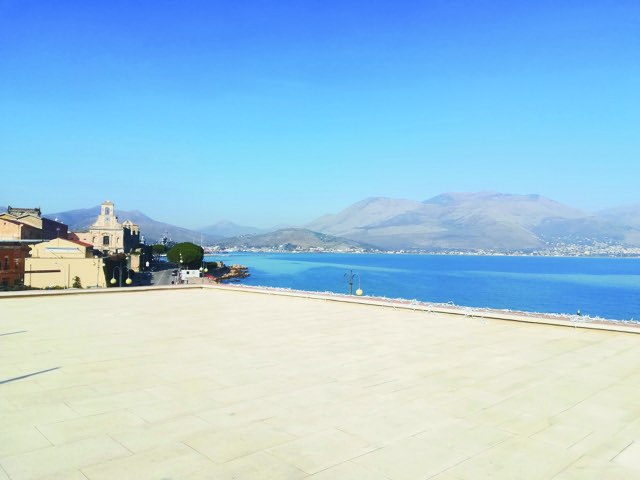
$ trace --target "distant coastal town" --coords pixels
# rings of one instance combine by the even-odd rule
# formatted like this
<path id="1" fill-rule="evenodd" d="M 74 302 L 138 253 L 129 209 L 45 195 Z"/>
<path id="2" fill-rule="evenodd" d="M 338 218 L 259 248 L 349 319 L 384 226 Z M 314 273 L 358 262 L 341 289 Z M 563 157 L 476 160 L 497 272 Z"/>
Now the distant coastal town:
<path id="1" fill-rule="evenodd" d="M 339 253 L 362 254 L 372 253 L 383 254 L 410 254 L 433 255 L 464 255 L 487 256 L 527 256 L 550 257 L 640 257 L 640 248 L 594 242 L 594 245 L 568 244 L 555 244 L 545 248 L 533 250 L 519 250 L 509 251 L 486 249 L 465 250 L 447 249 L 438 250 L 416 249 L 383 250 L 379 249 L 367 249 L 354 247 L 350 248 L 325 248 L 319 247 L 299 248 L 294 245 L 280 245 L 276 247 L 236 247 L 222 248 L 218 246 L 205 247 L 205 251 L 209 254 L 241 252 L 264 253 Z"/>

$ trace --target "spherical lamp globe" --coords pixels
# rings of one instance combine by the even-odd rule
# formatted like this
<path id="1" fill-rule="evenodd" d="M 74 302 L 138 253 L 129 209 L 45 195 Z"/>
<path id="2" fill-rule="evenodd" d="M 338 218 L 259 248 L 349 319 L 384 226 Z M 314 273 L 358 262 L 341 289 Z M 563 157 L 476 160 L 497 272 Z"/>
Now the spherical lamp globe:
<path id="1" fill-rule="evenodd" d="M 113 277 L 110 281 L 111 284 L 115 284 L 116 283 L 116 279 L 114 278 Z"/>
<path id="2" fill-rule="evenodd" d="M 129 278 L 127 278 L 125 282 L 128 286 L 129 285 L 132 283 L 132 280 Z"/>
<path id="3" fill-rule="evenodd" d="M 356 291 L 356 295 L 358 296 L 362 296 L 363 294 L 363 293 L 362 289 L 358 288 Z"/>

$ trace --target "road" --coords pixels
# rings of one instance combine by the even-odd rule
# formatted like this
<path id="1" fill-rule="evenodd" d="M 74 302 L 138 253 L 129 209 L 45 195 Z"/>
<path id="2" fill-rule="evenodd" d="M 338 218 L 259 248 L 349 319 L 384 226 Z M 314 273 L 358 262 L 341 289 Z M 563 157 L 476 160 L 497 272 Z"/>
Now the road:
<path id="1" fill-rule="evenodd" d="M 175 281 L 177 277 L 171 276 L 171 272 L 176 268 L 173 264 L 169 264 L 165 262 L 157 263 L 157 270 L 152 272 L 151 273 L 151 278 L 150 285 L 170 285 L 172 281 Z"/>

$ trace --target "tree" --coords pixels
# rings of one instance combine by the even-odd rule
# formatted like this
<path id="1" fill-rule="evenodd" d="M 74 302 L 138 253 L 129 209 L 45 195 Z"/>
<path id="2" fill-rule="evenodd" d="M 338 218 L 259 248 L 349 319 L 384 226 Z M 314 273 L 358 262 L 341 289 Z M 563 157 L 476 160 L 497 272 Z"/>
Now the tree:
<path id="1" fill-rule="evenodd" d="M 81 280 L 78 275 L 73 278 L 73 281 L 72 288 L 82 288 L 81 281 Z"/>
<path id="2" fill-rule="evenodd" d="M 203 248 L 190 242 L 183 242 L 175 245 L 167 252 L 167 260 L 172 263 L 181 263 L 190 269 L 196 269 L 200 268 L 204 256 L 204 252 Z"/>

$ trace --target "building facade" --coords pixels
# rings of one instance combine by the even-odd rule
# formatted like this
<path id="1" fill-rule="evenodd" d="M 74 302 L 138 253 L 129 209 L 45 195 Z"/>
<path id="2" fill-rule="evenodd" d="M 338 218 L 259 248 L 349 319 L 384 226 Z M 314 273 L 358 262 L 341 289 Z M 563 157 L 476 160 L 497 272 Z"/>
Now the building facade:
<path id="1" fill-rule="evenodd" d="M 68 232 L 68 225 L 42 217 L 40 207 L 32 208 L 17 208 L 9 206 L 6 213 L 0 214 L 0 218 L 9 219 L 30 225 L 38 229 L 41 240 L 48 240 L 60 237 L 66 239 Z"/>
<path id="2" fill-rule="evenodd" d="M 119 223 L 114 210 L 114 204 L 109 201 L 101 203 L 101 212 L 96 221 L 90 228 L 89 233 L 89 237 L 94 248 L 109 253 L 128 253 L 133 249 L 138 248 L 140 241 L 139 226 L 128 220 L 121 224 Z"/>
<path id="3" fill-rule="evenodd" d="M 24 275 L 25 279 L 25 285 L 36 288 L 58 287 L 69 288 L 73 285 L 74 278 L 78 277 L 83 288 L 92 287 L 106 287 L 106 283 L 103 259 L 94 256 L 92 244 L 77 241 L 58 238 L 47 242 L 29 245 L 31 257 L 26 258 Z"/>
<path id="4" fill-rule="evenodd" d="M 29 254 L 29 244 L 55 238 L 60 235 L 67 235 L 67 226 L 61 223 L 47 219 L 41 217 L 40 208 L 30 209 L 17 209 L 9 206 L 7 212 L 0 214 L 0 288 L 4 289 L 24 284 L 25 261 Z"/>

